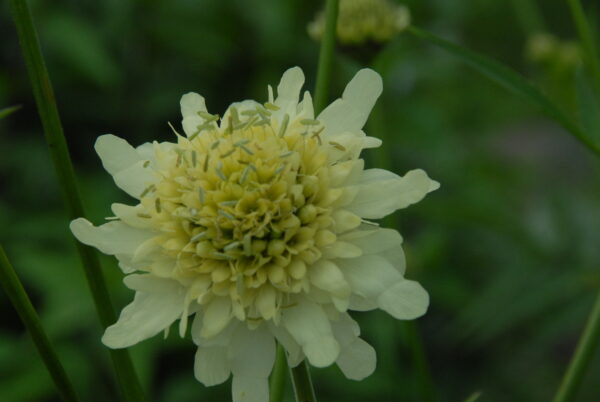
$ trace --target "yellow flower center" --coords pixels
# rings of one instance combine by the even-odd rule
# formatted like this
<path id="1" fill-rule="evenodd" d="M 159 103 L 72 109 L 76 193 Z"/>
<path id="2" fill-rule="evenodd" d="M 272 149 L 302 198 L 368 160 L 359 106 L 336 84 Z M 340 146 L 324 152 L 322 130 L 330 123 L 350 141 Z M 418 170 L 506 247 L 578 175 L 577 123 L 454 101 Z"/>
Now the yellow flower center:
<path id="1" fill-rule="evenodd" d="M 177 263 L 172 275 L 180 280 L 199 283 L 199 295 L 213 294 L 219 296 L 229 296 L 245 310 L 253 304 L 261 291 L 280 296 L 286 293 L 297 293 L 308 287 L 307 267 L 321 258 L 322 248 L 335 242 L 336 236 L 332 229 L 332 206 L 342 195 L 343 189 L 330 188 L 328 155 L 320 137 L 322 126 L 318 121 L 310 119 L 291 120 L 286 116 L 279 121 L 270 117 L 275 105 L 268 104 L 240 113 L 233 109 L 225 125 L 216 126 L 217 117 L 201 116 L 208 120 L 198 128 L 198 133 L 188 138 L 180 137 L 173 152 L 156 155 L 160 180 L 145 191 L 141 199 L 146 216 L 161 233 L 158 239 L 165 254 L 176 259 Z M 328 146 L 343 147 L 339 144 L 328 142 Z"/>

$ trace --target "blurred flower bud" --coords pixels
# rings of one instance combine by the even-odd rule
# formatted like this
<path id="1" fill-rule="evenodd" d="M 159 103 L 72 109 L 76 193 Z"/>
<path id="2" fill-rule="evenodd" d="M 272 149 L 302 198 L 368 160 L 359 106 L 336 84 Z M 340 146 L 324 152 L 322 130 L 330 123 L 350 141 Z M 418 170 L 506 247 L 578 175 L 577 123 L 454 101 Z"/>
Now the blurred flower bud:
<path id="1" fill-rule="evenodd" d="M 410 13 L 407 7 L 391 3 L 387 0 L 340 0 L 337 27 L 337 37 L 340 43 L 347 45 L 360 45 L 366 42 L 382 43 L 390 40 L 397 34 L 407 28 L 410 23 Z M 315 40 L 321 40 L 325 27 L 325 16 L 323 10 L 317 14 L 313 21 L 309 23 L 307 29 L 310 36 Z"/>

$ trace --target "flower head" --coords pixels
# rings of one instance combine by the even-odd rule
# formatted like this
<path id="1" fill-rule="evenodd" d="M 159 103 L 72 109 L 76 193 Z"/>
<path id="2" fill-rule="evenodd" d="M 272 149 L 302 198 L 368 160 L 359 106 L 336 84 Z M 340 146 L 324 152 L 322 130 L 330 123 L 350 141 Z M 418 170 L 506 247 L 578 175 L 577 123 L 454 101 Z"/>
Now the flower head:
<path id="1" fill-rule="evenodd" d="M 340 0 L 337 26 L 337 36 L 340 43 L 347 45 L 359 45 L 369 41 L 380 43 L 390 40 L 397 34 L 407 28 L 410 22 L 410 12 L 405 6 L 394 4 L 386 0 Z M 308 26 L 308 33 L 313 39 L 318 40 L 322 38 L 325 27 L 325 15 L 322 10 Z"/>
<path id="2" fill-rule="evenodd" d="M 178 318 L 180 334 L 185 335 L 189 316 L 193 316 L 192 337 L 198 348 L 195 365 L 195 377 L 207 386 L 223 383 L 232 373 L 234 401 L 264 401 L 268 399 L 268 378 L 275 356 L 275 339 L 285 347 L 289 364 L 294 367 L 305 358 L 314 366 L 323 367 L 336 362 L 347 377 L 358 380 L 370 374 L 375 368 L 375 351 L 359 337 L 360 330 L 347 311 L 381 308 L 397 319 L 413 319 L 425 313 L 429 296 L 418 283 L 404 279 L 404 260 L 399 233 L 391 229 L 382 229 L 366 220 L 379 218 L 418 201 L 439 185 L 420 170 L 412 170 L 402 177 L 381 169 L 365 169 L 360 150 L 381 145 L 361 130 L 382 88 L 380 76 L 371 70 L 361 70 L 348 85 L 343 95 L 315 118 L 310 94 L 306 92 L 299 103 L 299 94 L 305 78 L 298 67 L 284 73 L 275 96 L 269 86 L 269 101 L 263 104 L 250 100 L 232 104 L 221 118 L 206 111 L 204 98 L 192 92 L 181 98 L 184 136 L 177 134 L 177 142 L 147 143 L 135 148 L 114 135 L 99 136 L 95 148 L 118 187 L 139 201 L 135 206 L 112 204 L 116 219 L 97 227 L 81 217 L 71 222 L 71 230 L 80 241 L 117 257 L 125 275 L 124 284 L 137 292 L 132 303 L 123 309 L 118 321 L 106 330 L 102 341 L 111 348 L 125 348 L 169 328 Z"/>

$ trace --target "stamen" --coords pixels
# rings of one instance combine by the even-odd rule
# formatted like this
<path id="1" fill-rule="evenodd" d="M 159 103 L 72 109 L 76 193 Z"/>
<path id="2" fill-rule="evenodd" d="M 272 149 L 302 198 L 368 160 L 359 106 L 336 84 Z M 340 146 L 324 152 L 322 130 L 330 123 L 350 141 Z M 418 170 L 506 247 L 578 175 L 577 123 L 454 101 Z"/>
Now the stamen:
<path id="1" fill-rule="evenodd" d="M 153 184 L 149 186 L 141 193 L 140 198 L 142 198 L 150 192 L 155 190 L 156 188 L 154 184 Z"/>
<path id="2" fill-rule="evenodd" d="M 221 209 L 219 209 L 218 212 L 218 214 L 226 218 L 231 220 L 235 220 L 235 217 L 227 212 Z"/>
<path id="3" fill-rule="evenodd" d="M 333 146 L 335 148 L 342 151 L 346 151 L 346 148 L 342 145 L 334 141 L 329 141 L 329 144 Z"/>
<path id="4" fill-rule="evenodd" d="M 190 238 L 190 242 L 195 242 L 204 238 L 207 236 L 207 232 L 205 231 L 204 231 L 197 234 Z"/>
<path id="5" fill-rule="evenodd" d="M 235 152 L 236 150 L 237 149 L 233 148 L 231 149 L 225 153 L 219 156 L 222 158 L 225 158 L 229 156 Z"/>
<path id="6" fill-rule="evenodd" d="M 272 103 L 268 102 L 267 101 L 264 105 L 265 108 L 269 110 L 276 111 L 277 111 L 281 108 L 276 105 Z"/>
<path id="7" fill-rule="evenodd" d="M 220 144 L 220 140 L 216 140 L 211 146 L 210 149 L 213 150 L 217 148 Z"/>
<path id="8" fill-rule="evenodd" d="M 251 256 L 252 252 L 251 247 L 251 236 L 250 234 L 246 234 L 243 239 L 243 245 L 244 255 L 249 256 Z"/>
<path id="9" fill-rule="evenodd" d="M 239 147 L 249 143 L 251 141 L 248 139 L 243 139 L 239 141 L 238 140 L 235 144 L 234 142 L 234 147 Z"/>
<path id="10" fill-rule="evenodd" d="M 232 256 L 227 254 L 214 251 L 212 254 L 214 257 L 229 260 L 235 260 L 235 257 Z"/>
<path id="11" fill-rule="evenodd" d="M 236 200 L 230 200 L 228 201 L 224 201 L 219 203 L 219 205 L 230 207 L 232 207 L 236 206 L 238 201 Z"/>
<path id="12" fill-rule="evenodd" d="M 207 172 L 209 160 L 210 155 L 208 153 L 205 158 L 203 169 L 204 172 Z"/>
<path id="13" fill-rule="evenodd" d="M 199 187 L 198 190 L 199 199 L 202 204 L 206 203 L 205 202 L 205 193 L 202 187 Z"/>
<path id="14" fill-rule="evenodd" d="M 278 137 L 281 138 L 284 136 L 287 129 L 287 127 L 289 123 L 289 115 L 287 114 L 285 114 L 283 119 L 279 130 Z"/>
<path id="15" fill-rule="evenodd" d="M 192 163 L 193 167 L 196 167 L 197 163 L 197 152 L 193 150 L 191 151 L 192 155 Z"/>
<path id="16" fill-rule="evenodd" d="M 240 145 L 240 147 L 242 150 L 250 155 L 254 155 L 254 152 L 253 152 L 249 149 L 243 145 Z"/>
<path id="17" fill-rule="evenodd" d="M 227 178 L 222 171 L 222 169 L 223 165 L 221 161 L 219 161 L 218 165 L 215 169 L 216 173 L 223 181 L 227 181 Z"/>
<path id="18" fill-rule="evenodd" d="M 150 162 L 150 160 L 148 160 L 143 163 L 143 168 L 147 168 L 149 166 Z"/>
<path id="19" fill-rule="evenodd" d="M 300 122 L 301 124 L 306 125 L 312 126 L 317 125 L 321 124 L 320 123 L 318 120 L 312 119 L 302 119 Z"/>
<path id="20" fill-rule="evenodd" d="M 160 198 L 156 198 L 155 201 L 155 208 L 157 213 L 161 213 L 162 209 L 161 206 L 161 202 Z"/>
<path id="21" fill-rule="evenodd" d="M 138 217 L 147 219 L 151 218 L 151 215 L 144 213 L 137 213 L 137 215 Z"/>
<path id="22" fill-rule="evenodd" d="M 286 158 L 290 156 L 294 153 L 294 151 L 291 151 L 284 153 L 278 156 L 281 158 Z"/>
<path id="23" fill-rule="evenodd" d="M 224 252 L 225 250 L 226 252 L 236 248 L 240 245 L 240 242 L 238 241 L 234 241 L 223 248 Z"/>

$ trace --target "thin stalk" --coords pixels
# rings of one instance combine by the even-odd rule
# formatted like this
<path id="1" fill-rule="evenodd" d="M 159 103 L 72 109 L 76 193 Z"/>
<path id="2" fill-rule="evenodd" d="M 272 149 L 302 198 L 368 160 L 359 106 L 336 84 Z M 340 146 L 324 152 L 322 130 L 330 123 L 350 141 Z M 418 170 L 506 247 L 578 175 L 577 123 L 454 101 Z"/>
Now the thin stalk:
<path id="1" fill-rule="evenodd" d="M 69 154 L 60 119 L 53 90 L 41 51 L 29 8 L 25 0 L 10 0 L 9 3 L 17 30 L 22 51 L 28 71 L 38 110 L 44 130 L 45 137 L 59 181 L 65 205 L 70 219 L 85 216 L 83 205 Z M 93 249 L 76 241 L 77 248 L 100 321 L 105 328 L 116 321 L 116 317 L 101 269 L 98 257 Z M 110 350 L 111 356 L 116 374 L 124 397 L 128 401 L 141 401 L 145 399 L 130 357 L 126 350 Z"/>
<path id="2" fill-rule="evenodd" d="M 276 358 L 272 374 L 270 380 L 270 395 L 269 402 L 282 402 L 285 390 L 285 384 L 287 367 L 287 363 L 284 349 L 279 343 L 277 346 Z"/>
<path id="3" fill-rule="evenodd" d="M 324 108 L 327 101 L 329 91 L 335 41 L 339 4 L 339 0 L 327 0 L 325 12 L 326 14 L 326 24 L 320 50 L 314 101 L 315 114 L 318 115 Z M 311 379 L 308 365 L 304 359 L 298 366 L 290 369 L 293 386 L 297 402 L 316 402 L 316 398 Z"/>
<path id="4" fill-rule="evenodd" d="M 315 114 L 320 113 L 324 108 L 328 99 L 333 61 L 333 57 L 336 38 L 336 32 L 339 4 L 339 0 L 327 0 L 325 12 L 326 14 L 326 23 L 324 33 L 321 44 L 320 50 L 314 101 Z"/>
<path id="5" fill-rule="evenodd" d="M 582 6 L 580 0 L 567 0 L 571 11 L 572 17 L 577 29 L 578 33 L 584 52 L 584 59 L 588 70 L 592 77 L 597 94 L 600 94 L 600 60 L 597 49 L 594 42 L 594 38 L 591 31 L 590 26 L 587 20 Z"/>
<path id="6" fill-rule="evenodd" d="M 290 369 L 296 402 L 316 402 L 316 396 L 313 388 L 308 365 L 305 359 L 297 366 Z"/>
<path id="7" fill-rule="evenodd" d="M 39 353 L 50 374 L 55 385 L 63 401 L 70 402 L 79 402 L 71 382 L 69 380 L 65 371 L 43 328 L 39 318 L 33 306 L 14 269 L 10 263 L 1 245 L 0 247 L 0 282 L 14 307 L 32 338 Z"/>
<path id="8" fill-rule="evenodd" d="M 536 4 L 536 0 L 512 0 L 513 6 L 518 20 L 525 35 L 529 35 L 538 32 L 545 31 L 545 25 L 540 11 Z"/>
<path id="9" fill-rule="evenodd" d="M 558 390 L 553 400 L 555 402 L 566 402 L 573 401 L 596 349 L 600 338 L 600 292 L 599 292 L 592 310 L 589 316 L 584 330 Z"/>
<path id="10" fill-rule="evenodd" d="M 417 387 L 419 394 L 419 401 L 430 402 L 435 401 L 434 393 L 434 389 L 432 377 L 430 372 L 429 365 L 422 341 L 419 329 L 417 323 L 413 321 L 404 321 L 403 325 L 407 336 L 407 340 L 412 354 L 413 366 L 416 372 L 417 378 Z"/>

